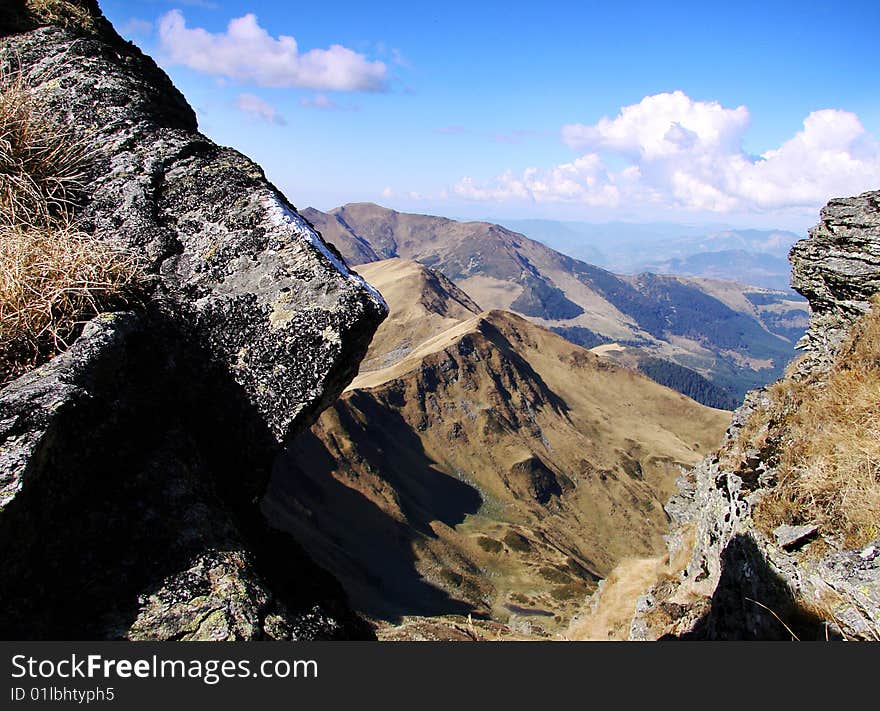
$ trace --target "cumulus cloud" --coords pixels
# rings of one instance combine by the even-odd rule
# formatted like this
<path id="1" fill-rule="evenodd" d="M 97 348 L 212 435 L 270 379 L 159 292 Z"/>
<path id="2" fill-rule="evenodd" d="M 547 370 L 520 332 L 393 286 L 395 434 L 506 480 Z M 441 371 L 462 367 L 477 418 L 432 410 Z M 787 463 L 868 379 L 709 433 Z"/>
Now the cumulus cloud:
<path id="1" fill-rule="evenodd" d="M 313 49 L 301 54 L 295 38 L 284 35 L 274 38 L 259 24 L 256 16 L 250 13 L 230 21 L 225 32 L 213 33 L 201 28 L 189 28 L 180 10 L 172 10 L 158 20 L 158 30 L 161 52 L 169 62 L 186 66 L 194 70 L 264 87 L 346 91 L 383 91 L 387 89 L 387 68 L 383 62 L 373 61 L 341 45 L 333 45 L 328 49 Z"/>
<path id="2" fill-rule="evenodd" d="M 615 119 L 603 118 L 594 125 L 573 124 L 562 127 L 563 140 L 571 147 L 578 150 L 593 150 L 606 149 L 637 158 L 651 160 L 695 149 L 726 151 L 738 148 L 749 121 L 748 109 L 744 106 L 728 110 L 716 102 L 693 101 L 681 91 L 663 93 L 645 97 L 640 103 L 623 108 Z"/>
<path id="3" fill-rule="evenodd" d="M 242 93 L 237 97 L 236 104 L 237 108 L 250 117 L 259 120 L 279 125 L 286 125 L 285 119 L 279 114 L 275 108 L 261 98 L 249 93 Z"/>
<path id="4" fill-rule="evenodd" d="M 563 127 L 562 138 L 567 145 L 582 154 L 574 160 L 549 168 L 529 168 L 519 174 L 505 173 L 481 185 L 468 176 L 453 188 L 457 195 L 474 200 L 501 200 L 522 199 L 543 202 L 578 202 L 595 206 L 659 206 L 718 212 L 778 210 L 793 208 L 815 209 L 831 197 L 857 193 L 880 186 L 880 143 L 866 131 L 855 114 L 833 108 L 812 112 L 804 120 L 802 129 L 780 146 L 755 157 L 744 152 L 743 141 L 751 120 L 747 107 L 726 108 L 717 102 L 695 101 L 680 91 L 645 97 L 641 102 L 623 108 L 615 118 L 605 118 L 592 125 L 573 124 Z"/>
<path id="5" fill-rule="evenodd" d="M 571 162 L 562 164 L 547 170 L 529 168 L 519 175 L 509 171 L 499 176 L 485 185 L 477 185 L 471 177 L 465 177 L 453 188 L 453 192 L 460 197 L 476 200 L 503 201 L 511 199 L 528 200 L 538 202 L 554 202 L 577 201 L 588 205 L 616 207 L 620 203 L 621 191 L 609 178 L 610 174 L 598 154 L 587 154 Z"/>

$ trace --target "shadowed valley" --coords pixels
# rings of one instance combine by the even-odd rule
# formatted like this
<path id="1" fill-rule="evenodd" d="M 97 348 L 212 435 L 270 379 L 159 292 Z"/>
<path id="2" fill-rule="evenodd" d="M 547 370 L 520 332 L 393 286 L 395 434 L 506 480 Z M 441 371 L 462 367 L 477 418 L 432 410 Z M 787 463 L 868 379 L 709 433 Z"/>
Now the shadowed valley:
<path id="1" fill-rule="evenodd" d="M 278 464 L 263 508 L 273 522 L 290 532 L 343 583 L 356 608 L 385 623 L 398 623 L 410 616 L 468 615 L 506 623 L 518 634 L 547 634 L 565 625 L 597 583 L 623 557 L 659 552 L 668 520 L 662 508 L 679 474 L 720 441 L 729 413 L 705 407 L 630 370 L 614 364 L 508 311 L 485 311 L 440 274 L 409 260 L 394 259 L 363 265 L 359 272 L 383 293 L 390 306 L 390 317 L 378 330 L 357 378 L 311 429 L 292 444 Z"/>

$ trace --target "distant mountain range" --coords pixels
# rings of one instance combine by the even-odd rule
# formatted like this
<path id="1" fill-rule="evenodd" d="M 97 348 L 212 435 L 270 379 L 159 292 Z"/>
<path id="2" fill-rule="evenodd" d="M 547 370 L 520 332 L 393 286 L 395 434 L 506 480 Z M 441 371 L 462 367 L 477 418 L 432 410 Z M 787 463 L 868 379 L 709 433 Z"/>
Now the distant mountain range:
<path id="1" fill-rule="evenodd" d="M 302 213 L 353 266 L 401 256 L 434 268 L 485 309 L 500 309 L 515 312 L 587 348 L 602 347 L 604 356 L 646 372 L 711 406 L 734 407 L 748 390 L 776 379 L 794 354 L 794 344 L 808 324 L 807 304 L 792 292 L 743 285 L 735 282 L 649 273 L 623 276 L 574 258 L 500 225 L 483 222 L 460 222 L 440 217 L 401 213 L 369 203 L 352 203 L 324 213 L 307 207 Z M 785 233 L 738 232 L 712 236 L 686 235 L 683 239 L 721 245 L 761 243 L 771 258 L 784 249 Z"/>
<path id="2" fill-rule="evenodd" d="M 619 273 L 632 274 L 647 272 L 734 280 L 746 284 L 787 291 L 790 283 L 790 265 L 787 259 L 789 248 L 802 237 L 791 231 L 695 227 L 690 225 L 662 223 L 635 224 L 618 222 L 603 224 L 532 219 L 528 220 L 499 220 L 507 227 L 524 234 L 564 253 Z"/>

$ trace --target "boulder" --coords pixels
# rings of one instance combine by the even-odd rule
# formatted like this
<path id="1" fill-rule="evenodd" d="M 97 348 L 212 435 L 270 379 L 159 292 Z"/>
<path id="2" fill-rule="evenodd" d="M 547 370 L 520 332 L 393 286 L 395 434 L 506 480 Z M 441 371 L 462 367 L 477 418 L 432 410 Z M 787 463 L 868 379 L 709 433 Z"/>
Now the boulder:
<path id="1" fill-rule="evenodd" d="M 88 233 L 127 247 L 141 262 L 149 289 L 143 304 L 130 312 L 98 315 L 68 351 L 0 389 L 0 566 L 0 633 L 4 638 L 291 639 L 370 637 L 369 628 L 351 612 L 338 583 L 311 561 L 291 538 L 268 527 L 258 509 L 275 458 L 350 382 L 387 307 L 379 294 L 346 265 L 253 162 L 234 150 L 218 146 L 198 132 L 195 114 L 161 69 L 132 44 L 119 37 L 91 1 L 15 2 L 0 14 L 0 62 L 6 71 L 21 68 L 31 85 L 37 110 L 50 112 L 94 147 L 80 218 Z"/>

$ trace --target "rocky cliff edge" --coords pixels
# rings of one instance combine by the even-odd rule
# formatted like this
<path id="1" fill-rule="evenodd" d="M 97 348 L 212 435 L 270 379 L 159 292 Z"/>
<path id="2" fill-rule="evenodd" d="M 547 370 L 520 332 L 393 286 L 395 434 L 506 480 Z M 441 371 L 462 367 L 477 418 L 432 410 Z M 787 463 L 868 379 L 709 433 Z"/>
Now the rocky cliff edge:
<path id="1" fill-rule="evenodd" d="M 23 71 L 41 111 L 51 112 L 95 147 L 80 222 L 91 235 L 123 245 L 138 257 L 148 278 L 148 295 L 137 309 L 93 318 L 69 350 L 0 389 L 0 635 L 5 638 L 264 639 L 359 638 L 371 633 L 349 609 L 339 584 L 309 559 L 292 539 L 268 527 L 257 509 L 276 455 L 333 401 L 354 376 L 374 331 L 388 311 L 381 297 L 347 266 L 249 159 L 234 150 L 218 146 L 198 132 L 194 112 L 154 61 L 117 35 L 92 0 L 13 1 L 0 12 L 0 60 L 4 71 Z"/>
<path id="2" fill-rule="evenodd" d="M 761 501 L 779 484 L 773 438 L 781 425 L 773 419 L 786 413 L 773 403 L 773 386 L 751 393 L 735 414 L 721 451 L 703 461 L 680 481 L 680 493 L 666 505 L 674 528 L 668 539 L 671 560 L 683 550 L 691 550 L 686 568 L 663 579 L 639 600 L 630 633 L 630 639 L 876 639 L 880 628 L 880 538 L 853 548 L 815 525 L 784 526 L 769 532 L 752 517 Z M 822 209 L 819 224 L 791 250 L 792 286 L 808 299 L 813 313 L 808 332 L 799 344 L 805 353 L 776 387 L 805 383 L 819 394 L 832 367 L 845 367 L 849 354 L 843 348 L 880 289 L 880 190 L 849 198 L 832 200 Z"/>

